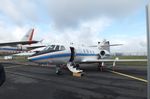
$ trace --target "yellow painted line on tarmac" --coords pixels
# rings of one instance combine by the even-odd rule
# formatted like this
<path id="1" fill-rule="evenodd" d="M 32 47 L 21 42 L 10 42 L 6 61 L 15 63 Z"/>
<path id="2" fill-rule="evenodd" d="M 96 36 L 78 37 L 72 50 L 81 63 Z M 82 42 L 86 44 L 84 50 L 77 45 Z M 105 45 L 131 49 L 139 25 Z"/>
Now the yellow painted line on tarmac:
<path id="1" fill-rule="evenodd" d="M 109 72 L 123 76 L 134 79 L 140 81 L 147 83 L 148 83 L 148 80 L 143 79 L 138 77 L 133 76 L 122 73 L 114 71 L 109 70 Z"/>

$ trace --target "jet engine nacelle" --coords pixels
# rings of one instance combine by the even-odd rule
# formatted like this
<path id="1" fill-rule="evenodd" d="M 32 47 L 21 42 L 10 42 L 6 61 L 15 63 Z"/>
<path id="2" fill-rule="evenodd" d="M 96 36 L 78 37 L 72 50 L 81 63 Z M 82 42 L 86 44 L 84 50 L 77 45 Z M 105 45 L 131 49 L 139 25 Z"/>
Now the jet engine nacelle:
<path id="1" fill-rule="evenodd" d="M 111 55 L 110 54 L 107 50 L 102 50 L 100 52 L 100 56 L 103 58 Z"/>

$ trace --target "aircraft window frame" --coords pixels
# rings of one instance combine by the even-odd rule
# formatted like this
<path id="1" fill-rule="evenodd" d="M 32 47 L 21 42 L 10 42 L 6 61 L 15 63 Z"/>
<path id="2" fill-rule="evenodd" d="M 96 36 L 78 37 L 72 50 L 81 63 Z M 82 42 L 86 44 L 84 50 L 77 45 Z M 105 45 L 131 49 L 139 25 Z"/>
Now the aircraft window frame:
<path id="1" fill-rule="evenodd" d="M 57 45 L 55 47 L 55 51 L 59 51 L 59 47 L 61 46 Z"/>
<path id="2" fill-rule="evenodd" d="M 44 54 L 46 53 L 55 52 L 59 51 L 66 50 L 65 46 L 61 45 L 49 45 L 41 51 L 38 51 L 34 54 L 31 56 Z"/>
<path id="3" fill-rule="evenodd" d="M 55 50 L 57 45 L 55 45 L 54 50 Z"/>
<path id="4" fill-rule="evenodd" d="M 46 48 L 45 47 L 43 51 L 45 51 L 50 48 L 49 47 L 48 45 Z"/>
<path id="5" fill-rule="evenodd" d="M 50 50 L 50 47 L 52 51 L 53 49 L 54 51 L 55 45 L 50 45 L 48 46 L 43 50 L 46 51 Z"/>
<path id="6" fill-rule="evenodd" d="M 62 45 L 51 45 L 47 46 L 44 50 L 43 48 L 43 51 L 59 51 L 66 50 L 66 48 Z"/>
<path id="7" fill-rule="evenodd" d="M 66 48 L 65 47 L 61 45 L 60 47 L 60 51 L 66 50 Z"/>
<path id="8" fill-rule="evenodd" d="M 61 50 L 61 46 L 59 44 L 59 50 Z"/>

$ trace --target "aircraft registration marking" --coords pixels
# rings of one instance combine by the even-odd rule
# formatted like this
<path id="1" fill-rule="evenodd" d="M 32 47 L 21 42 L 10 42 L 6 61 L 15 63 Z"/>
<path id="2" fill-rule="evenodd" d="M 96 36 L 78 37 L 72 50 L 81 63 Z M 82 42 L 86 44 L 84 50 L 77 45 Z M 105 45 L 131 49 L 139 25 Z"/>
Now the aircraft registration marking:
<path id="1" fill-rule="evenodd" d="M 137 77 L 126 74 L 114 71 L 109 70 L 109 72 L 123 76 L 137 80 L 147 83 L 148 83 L 148 80 L 146 80 L 142 78 Z"/>

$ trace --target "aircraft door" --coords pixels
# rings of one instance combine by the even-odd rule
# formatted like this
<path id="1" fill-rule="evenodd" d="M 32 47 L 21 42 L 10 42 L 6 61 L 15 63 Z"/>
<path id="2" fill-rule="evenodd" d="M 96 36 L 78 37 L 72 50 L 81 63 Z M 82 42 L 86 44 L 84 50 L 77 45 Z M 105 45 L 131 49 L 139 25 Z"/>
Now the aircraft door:
<path id="1" fill-rule="evenodd" d="M 73 62 L 74 61 L 75 55 L 75 51 L 74 47 L 70 47 L 71 53 L 70 60 L 68 61 Z"/>

